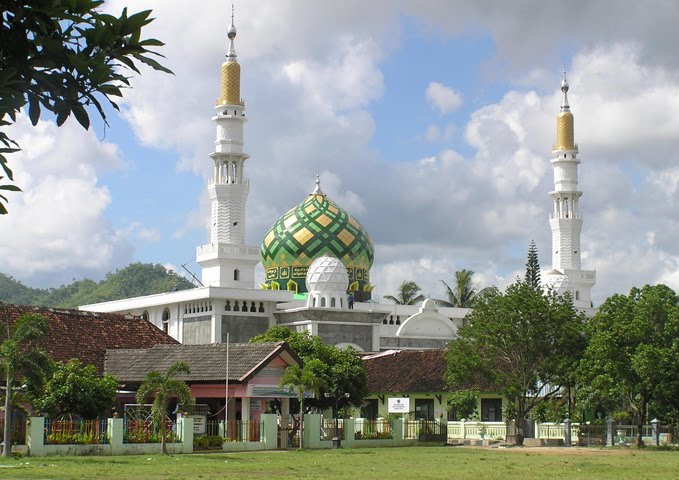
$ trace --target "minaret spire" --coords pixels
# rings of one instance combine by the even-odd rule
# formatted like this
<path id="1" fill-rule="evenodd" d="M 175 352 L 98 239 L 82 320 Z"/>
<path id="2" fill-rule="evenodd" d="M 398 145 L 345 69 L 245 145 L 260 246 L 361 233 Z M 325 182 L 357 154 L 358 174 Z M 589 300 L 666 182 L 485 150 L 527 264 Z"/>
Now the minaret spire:
<path id="1" fill-rule="evenodd" d="M 570 107 L 568 103 L 567 93 L 569 89 L 569 85 L 567 81 L 566 72 L 566 66 L 567 65 L 563 64 L 563 79 L 561 85 L 561 90 L 563 93 L 563 98 L 561 108 L 561 112 L 570 112 Z"/>
<path id="2" fill-rule="evenodd" d="M 249 193 L 249 182 L 245 174 L 245 163 L 249 156 L 243 149 L 244 143 L 244 125 L 247 120 L 243 101 L 240 96 L 240 66 L 237 60 L 234 45 L 236 30 L 234 23 L 234 10 L 232 5 L 231 24 L 227 33 L 229 41 L 226 59 L 221 66 L 220 96 L 216 106 L 216 114 L 212 119 L 216 125 L 215 150 L 210 156 L 214 163 L 214 173 L 208 184 L 208 191 L 211 201 L 210 243 L 197 248 L 197 261 L 202 267 L 202 283 L 207 286 L 254 288 L 254 268 L 260 260 L 258 248 L 245 245 L 246 204 Z"/>
<path id="3" fill-rule="evenodd" d="M 578 158 L 578 147 L 574 140 L 574 120 L 567 97 L 569 86 L 564 65 L 561 85 L 562 99 L 560 110 L 557 116 L 557 140 L 552 153 L 554 157 L 551 161 L 554 173 L 554 190 L 550 192 L 553 202 L 553 209 L 549 221 L 552 232 L 552 271 L 547 274 L 546 284 L 567 285 L 576 307 L 587 308 L 591 306 L 591 290 L 596 280 L 595 271 L 581 271 L 581 254 L 580 239 L 583 220 L 579 207 L 579 201 L 583 193 L 578 188 L 578 166 L 581 162 Z"/>

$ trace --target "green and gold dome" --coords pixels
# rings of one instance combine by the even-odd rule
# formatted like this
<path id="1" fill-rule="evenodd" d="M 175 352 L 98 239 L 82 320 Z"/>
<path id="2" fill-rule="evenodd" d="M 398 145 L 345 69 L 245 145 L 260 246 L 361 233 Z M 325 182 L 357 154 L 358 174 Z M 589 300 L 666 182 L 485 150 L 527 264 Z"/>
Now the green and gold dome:
<path id="1" fill-rule="evenodd" d="M 265 282 L 262 287 L 268 289 L 292 290 L 299 294 L 307 292 L 305 281 L 308 268 L 315 259 L 323 255 L 330 255 L 339 259 L 346 267 L 349 277 L 349 291 L 354 292 L 358 301 L 368 300 L 373 287 L 370 283 L 370 271 L 374 258 L 374 249 L 372 241 L 367 232 L 353 216 L 330 200 L 321 190 L 318 178 L 316 188 L 304 201 L 284 214 L 271 228 L 265 236 L 261 248 L 262 263 L 265 271 Z"/>

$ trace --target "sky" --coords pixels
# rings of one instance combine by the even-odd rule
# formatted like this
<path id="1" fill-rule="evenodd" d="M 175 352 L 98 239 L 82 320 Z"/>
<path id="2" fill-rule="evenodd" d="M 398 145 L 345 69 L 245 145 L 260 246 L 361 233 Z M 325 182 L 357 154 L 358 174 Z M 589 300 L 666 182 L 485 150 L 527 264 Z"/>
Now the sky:
<path id="1" fill-rule="evenodd" d="M 244 168 L 251 186 L 247 207 L 246 242 L 258 246 L 270 225 L 313 190 L 317 171 L 327 196 L 358 218 L 375 242 L 375 261 L 371 275 L 377 297 L 394 293 L 402 280 L 415 280 L 428 297 L 443 298 L 442 280 L 452 283 L 455 270 L 472 269 L 479 286 L 505 286 L 523 274 L 529 242 L 536 241 L 543 271 L 551 270 L 551 234 L 548 221 L 553 183 L 551 160 L 561 96 L 562 63 L 566 65 L 580 161 L 583 268 L 597 271 L 597 283 L 592 291 L 595 306 L 614 293 L 627 293 L 631 287 L 662 282 L 679 291 L 679 61 L 675 46 L 679 44 L 679 3 L 669 0 L 532 1 L 385 0 L 326 2 L 307 0 L 235 1 L 237 36 L 235 46 L 242 72 L 241 93 L 246 105 L 245 150 L 251 157 Z M 198 274 L 194 248 L 208 242 L 209 206 L 206 183 L 211 173 L 215 127 L 211 119 L 219 92 L 220 67 L 226 52 L 231 3 L 220 1 L 187 2 L 138 0 L 129 5 L 131 12 L 151 8 L 155 19 L 143 34 L 164 41 L 164 62 L 176 75 L 168 75 L 145 68 L 124 95 L 120 114 L 109 114 L 110 129 L 97 122 L 86 132 L 72 118 L 60 128 L 47 116 L 35 128 L 22 116 L 8 132 L 23 148 L 9 159 L 22 193 L 10 196 L 10 215 L 0 216 L 0 270 L 33 287 L 55 287 L 81 278 L 97 279 L 134 261 L 160 263 L 182 272 L 181 265 Z M 118 15 L 127 2 L 108 1 L 104 9 Z"/>

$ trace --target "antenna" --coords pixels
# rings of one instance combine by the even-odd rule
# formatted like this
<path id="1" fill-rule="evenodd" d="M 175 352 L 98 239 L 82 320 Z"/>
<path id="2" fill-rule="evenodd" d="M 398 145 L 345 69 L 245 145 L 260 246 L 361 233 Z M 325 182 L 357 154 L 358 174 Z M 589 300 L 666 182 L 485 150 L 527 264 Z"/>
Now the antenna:
<path id="1" fill-rule="evenodd" d="M 199 286 L 204 287 L 204 285 L 191 271 L 186 268 L 186 264 L 182 264 L 181 266 L 193 279 Z"/>

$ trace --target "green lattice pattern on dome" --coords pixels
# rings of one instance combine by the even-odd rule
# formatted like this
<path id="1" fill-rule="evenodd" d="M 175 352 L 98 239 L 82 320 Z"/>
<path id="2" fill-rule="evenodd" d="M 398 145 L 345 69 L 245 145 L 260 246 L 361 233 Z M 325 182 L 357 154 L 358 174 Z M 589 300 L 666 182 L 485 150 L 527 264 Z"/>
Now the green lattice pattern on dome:
<path id="1" fill-rule="evenodd" d="M 311 194 L 304 201 L 281 217 L 267 233 L 262 244 L 261 252 L 266 278 L 266 284 L 269 288 L 296 289 L 298 293 L 306 292 L 305 277 L 308 268 L 314 260 L 324 254 L 329 254 L 341 260 L 347 269 L 353 289 L 370 293 L 370 269 L 373 263 L 374 251 L 372 241 L 367 233 L 357 220 L 322 194 Z"/>

